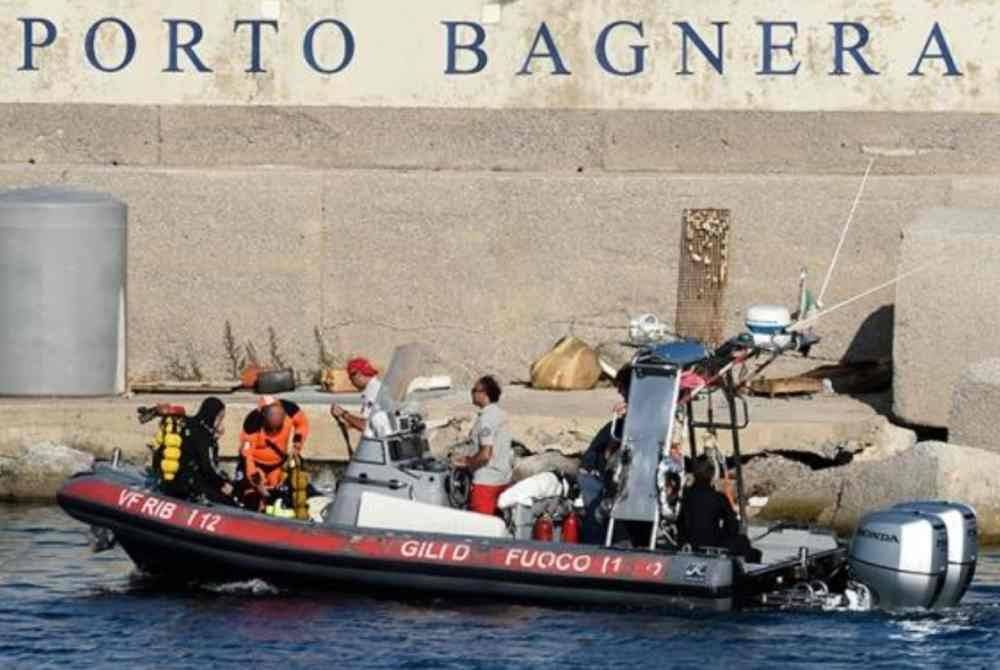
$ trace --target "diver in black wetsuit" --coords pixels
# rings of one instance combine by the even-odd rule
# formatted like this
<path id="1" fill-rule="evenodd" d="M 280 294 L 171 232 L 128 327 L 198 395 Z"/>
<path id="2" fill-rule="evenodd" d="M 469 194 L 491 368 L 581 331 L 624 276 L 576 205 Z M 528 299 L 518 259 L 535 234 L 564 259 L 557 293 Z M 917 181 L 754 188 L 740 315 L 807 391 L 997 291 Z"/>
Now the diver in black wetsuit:
<path id="1" fill-rule="evenodd" d="M 625 420 L 632 370 L 631 365 L 626 364 L 616 373 L 615 384 L 622 399 L 613 409 L 615 418 L 603 426 L 594 438 L 581 458 L 579 474 L 577 479 L 584 503 L 582 542 L 589 544 L 604 544 L 607 526 L 607 513 L 615 494 L 613 476 Z M 616 535 L 619 540 L 623 532 L 620 528 Z M 602 510 L 602 503 L 607 509 Z"/>
<path id="2" fill-rule="evenodd" d="M 163 481 L 161 485 L 163 492 L 175 497 L 195 501 L 206 499 L 211 502 L 235 506 L 233 486 L 229 480 L 218 468 L 218 439 L 223 435 L 224 403 L 216 397 L 209 397 L 203 401 L 197 413 L 192 417 L 185 418 L 181 432 L 182 442 L 180 465 L 177 473 L 172 481 Z"/>
<path id="3" fill-rule="evenodd" d="M 752 548 L 747 537 L 739 532 L 739 525 L 735 512 L 726 496 L 714 489 L 711 484 L 715 473 L 713 462 L 704 454 L 695 459 L 693 467 L 694 484 L 685 491 L 677 524 L 678 531 L 682 541 L 697 549 L 708 547 L 724 548 L 731 554 L 743 557 L 750 562 L 760 562 L 760 552 Z"/>

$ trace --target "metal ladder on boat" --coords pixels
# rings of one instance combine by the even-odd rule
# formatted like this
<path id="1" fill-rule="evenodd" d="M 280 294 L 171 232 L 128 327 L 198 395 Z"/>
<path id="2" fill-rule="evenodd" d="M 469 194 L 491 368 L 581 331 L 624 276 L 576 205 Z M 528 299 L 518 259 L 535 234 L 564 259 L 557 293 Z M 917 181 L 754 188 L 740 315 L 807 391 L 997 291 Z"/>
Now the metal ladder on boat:
<path id="1" fill-rule="evenodd" d="M 622 463 L 618 491 L 611 512 L 604 546 L 612 546 L 616 522 L 644 522 L 650 525 L 649 549 L 655 549 L 660 516 L 659 501 L 656 478 L 657 468 L 666 445 L 670 444 L 675 422 L 675 413 L 679 392 L 680 368 L 667 363 L 639 360 L 633 367 L 628 400 L 628 409 L 621 439 Z"/>

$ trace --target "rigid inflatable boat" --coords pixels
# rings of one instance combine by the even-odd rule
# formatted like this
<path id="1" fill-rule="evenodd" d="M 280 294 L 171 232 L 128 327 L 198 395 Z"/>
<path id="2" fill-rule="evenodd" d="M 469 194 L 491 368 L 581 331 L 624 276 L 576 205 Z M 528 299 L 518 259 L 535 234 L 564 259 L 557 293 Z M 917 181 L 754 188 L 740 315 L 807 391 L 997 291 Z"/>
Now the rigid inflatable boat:
<path id="1" fill-rule="evenodd" d="M 607 538 L 598 544 L 561 542 L 557 533 L 566 496 L 528 501 L 499 518 L 462 510 L 462 491 L 469 482 L 445 460 L 430 456 L 422 417 L 406 399 L 407 380 L 420 369 L 416 347 L 398 349 L 382 386 L 391 429 L 386 436 L 362 438 L 326 509 L 311 520 L 284 519 L 231 507 L 195 503 L 164 496 L 144 473 L 103 464 L 66 482 L 57 498 L 64 511 L 83 522 L 109 531 L 142 571 L 184 580 L 238 580 L 257 577 L 276 583 L 398 595 L 419 593 L 610 606 L 680 606 L 727 610 L 763 606 L 947 607 L 959 602 L 974 574 L 977 547 L 975 512 L 961 503 L 915 502 L 865 516 L 849 546 L 825 531 L 783 525 L 761 528 L 748 525 L 742 478 L 739 433 L 748 425 L 747 406 L 740 394 L 752 376 L 779 355 L 812 344 L 789 330 L 781 317 L 762 324 L 760 315 L 776 312 L 756 309 L 746 332 L 712 351 L 695 342 L 671 342 L 641 349 L 633 359 L 628 412 L 621 429 L 621 453 L 607 505 Z M 670 510 L 663 505 L 663 478 L 657 476 L 668 449 L 686 435 L 690 456 L 719 449 L 702 436 L 728 431 L 733 452 L 719 460 L 720 470 L 730 469 L 743 530 L 754 547 L 754 563 L 716 547 L 695 551 L 673 539 Z M 553 541 L 533 541 L 530 530 L 540 514 L 552 515 L 557 530 Z M 646 529 L 624 543 L 616 539 L 615 525 Z M 744 367 L 756 360 L 756 371 Z"/>

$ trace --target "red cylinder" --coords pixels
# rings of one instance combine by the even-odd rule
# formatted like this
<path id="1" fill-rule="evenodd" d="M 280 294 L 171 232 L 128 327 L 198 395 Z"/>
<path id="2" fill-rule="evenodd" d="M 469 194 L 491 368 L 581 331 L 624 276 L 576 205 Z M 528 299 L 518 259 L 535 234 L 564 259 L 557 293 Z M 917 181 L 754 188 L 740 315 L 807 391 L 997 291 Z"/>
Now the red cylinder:
<path id="1" fill-rule="evenodd" d="M 159 416 L 185 416 L 186 412 L 184 406 L 180 405 L 165 403 L 161 403 L 156 406 Z"/>
<path id="2" fill-rule="evenodd" d="M 562 521 L 561 532 L 561 541 L 565 543 L 579 543 L 580 539 L 581 520 L 579 516 L 575 511 L 571 511 Z"/>
<path id="3" fill-rule="evenodd" d="M 537 518 L 533 526 L 532 535 L 532 539 L 538 541 L 552 541 L 554 536 L 554 527 L 551 519 L 546 513 Z"/>

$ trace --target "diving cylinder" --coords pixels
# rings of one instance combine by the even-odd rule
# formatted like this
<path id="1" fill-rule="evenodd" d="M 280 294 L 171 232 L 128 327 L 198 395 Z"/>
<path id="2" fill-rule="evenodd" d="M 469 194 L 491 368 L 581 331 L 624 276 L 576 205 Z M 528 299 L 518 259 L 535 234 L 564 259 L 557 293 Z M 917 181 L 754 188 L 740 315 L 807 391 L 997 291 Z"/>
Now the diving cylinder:
<path id="1" fill-rule="evenodd" d="M 180 466 L 182 440 L 178 430 L 179 426 L 176 417 L 164 417 L 156 437 L 156 442 L 158 446 L 162 443 L 163 451 L 161 466 L 164 480 L 171 481 L 175 478 Z"/>
<path id="2" fill-rule="evenodd" d="M 303 468 L 299 456 L 293 456 L 289 458 L 289 466 L 291 470 L 290 476 L 292 492 L 292 498 L 295 517 L 300 520 L 309 520 L 308 499 L 307 501 L 308 491 L 309 477 Z"/>

